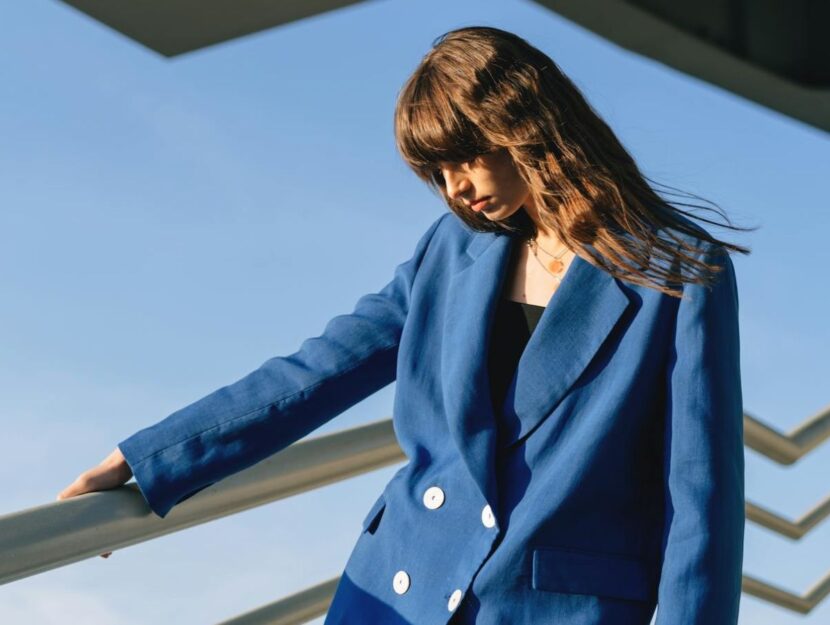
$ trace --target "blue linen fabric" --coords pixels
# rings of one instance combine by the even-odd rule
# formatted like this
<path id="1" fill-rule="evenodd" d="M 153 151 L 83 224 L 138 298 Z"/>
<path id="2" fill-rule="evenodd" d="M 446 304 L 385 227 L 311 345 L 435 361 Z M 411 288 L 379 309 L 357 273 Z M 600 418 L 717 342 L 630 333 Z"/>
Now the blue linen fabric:
<path id="1" fill-rule="evenodd" d="M 294 354 L 271 358 L 255 370 L 118 443 L 151 510 L 160 517 L 201 490 L 285 448 L 377 390 L 396 380 L 393 419 L 395 433 L 408 461 L 391 479 L 366 515 L 326 617 L 326 624 L 479 624 L 648 625 L 657 607 L 656 625 L 734 625 L 737 621 L 741 588 L 744 524 L 744 455 L 737 289 L 732 261 L 722 248 L 706 243 L 701 257 L 722 267 L 714 286 L 684 285 L 682 300 L 620 279 L 576 255 L 525 347 L 501 408 L 491 405 L 487 360 L 491 324 L 517 238 L 503 233 L 475 232 L 449 211 L 432 223 L 383 289 L 360 297 L 351 313 L 333 316 L 319 336 L 306 339 Z"/>

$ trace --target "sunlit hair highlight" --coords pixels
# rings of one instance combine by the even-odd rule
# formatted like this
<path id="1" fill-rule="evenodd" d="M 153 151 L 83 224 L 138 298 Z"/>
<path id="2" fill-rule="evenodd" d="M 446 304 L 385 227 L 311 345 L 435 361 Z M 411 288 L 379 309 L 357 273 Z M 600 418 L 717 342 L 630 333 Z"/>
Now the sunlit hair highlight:
<path id="1" fill-rule="evenodd" d="M 399 93 L 394 120 L 396 145 L 405 162 L 472 230 L 526 236 L 535 234 L 535 225 L 522 208 L 506 220 L 492 221 L 448 196 L 440 173 L 440 163 L 465 163 L 494 150 L 507 150 L 518 172 L 527 184 L 542 221 L 567 246 L 619 278 L 675 296 L 682 295 L 676 287 L 683 283 L 709 283 L 721 266 L 701 260 L 705 248 L 686 241 L 679 232 L 715 245 L 718 252 L 751 253 L 748 248 L 717 239 L 692 221 L 689 216 L 713 224 L 717 223 L 677 208 L 655 192 L 625 148 L 576 87 L 549 57 L 515 34 L 492 27 L 474 26 L 450 31 L 438 37 Z M 733 230 L 754 230 L 733 226 L 722 211 L 717 211 Z"/>

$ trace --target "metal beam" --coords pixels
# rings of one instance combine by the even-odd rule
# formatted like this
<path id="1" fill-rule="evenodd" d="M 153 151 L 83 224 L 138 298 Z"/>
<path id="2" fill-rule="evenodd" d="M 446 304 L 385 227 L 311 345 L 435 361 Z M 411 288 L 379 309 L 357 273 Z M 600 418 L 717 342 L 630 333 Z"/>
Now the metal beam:
<path id="1" fill-rule="evenodd" d="M 828 27 L 826 19 L 814 28 L 816 36 L 806 47 L 806 54 L 816 68 L 808 77 L 794 68 L 791 47 L 776 48 L 776 38 L 789 40 L 801 34 L 802 40 L 808 33 L 782 19 L 776 19 L 777 10 L 788 14 L 807 0 L 795 0 L 791 3 L 753 2 L 747 3 L 719 1 L 705 3 L 686 1 L 659 2 L 655 0 L 533 0 L 539 4 L 627 50 L 635 52 L 684 73 L 701 79 L 749 100 L 830 133 L 830 52 L 822 57 L 822 51 L 827 51 Z M 740 45 L 725 27 L 718 32 L 719 17 L 706 22 L 701 16 L 706 10 L 731 9 L 742 6 L 744 13 L 730 18 L 734 28 L 750 29 L 750 19 L 755 20 L 754 39 L 743 37 Z M 760 15 L 765 9 L 769 14 L 768 19 Z M 821 3 L 813 3 L 817 12 Z M 709 36 L 706 27 L 714 32 Z"/>
<path id="2" fill-rule="evenodd" d="M 62 0 L 67 4 L 133 40 L 166 57 L 171 57 L 308 17 L 358 3 L 365 0 L 87 0 Z"/>
<path id="3" fill-rule="evenodd" d="M 617 45 L 715 85 L 751 101 L 830 133 L 830 38 L 827 34 L 830 4 L 801 0 L 784 3 L 772 0 L 714 0 L 704 3 L 688 0 L 534 0 L 540 4 Z M 69 5 L 167 58 L 357 3 L 365 0 L 190 0 L 62 0 Z"/>

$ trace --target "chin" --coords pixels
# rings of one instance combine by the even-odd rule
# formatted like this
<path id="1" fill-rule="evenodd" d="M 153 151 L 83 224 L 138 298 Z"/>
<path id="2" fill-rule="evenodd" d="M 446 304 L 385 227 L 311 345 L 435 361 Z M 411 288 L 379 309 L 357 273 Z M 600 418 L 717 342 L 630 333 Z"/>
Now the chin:
<path id="1" fill-rule="evenodd" d="M 503 220 L 509 219 L 517 213 L 517 209 L 510 210 L 510 208 L 502 205 L 490 211 L 489 217 L 496 219 Z"/>

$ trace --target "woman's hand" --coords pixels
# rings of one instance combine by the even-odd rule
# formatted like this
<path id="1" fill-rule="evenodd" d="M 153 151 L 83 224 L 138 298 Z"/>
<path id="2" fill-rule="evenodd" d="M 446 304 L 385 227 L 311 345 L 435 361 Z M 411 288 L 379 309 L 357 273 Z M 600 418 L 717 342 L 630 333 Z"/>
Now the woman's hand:
<path id="1" fill-rule="evenodd" d="M 90 469 L 81 474 L 68 486 L 58 494 L 56 500 L 62 500 L 85 493 L 115 488 L 125 483 L 132 477 L 133 473 L 118 447 L 97 466 Z M 101 557 L 107 558 L 113 552 L 105 552 Z"/>

